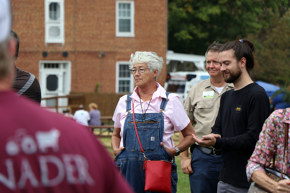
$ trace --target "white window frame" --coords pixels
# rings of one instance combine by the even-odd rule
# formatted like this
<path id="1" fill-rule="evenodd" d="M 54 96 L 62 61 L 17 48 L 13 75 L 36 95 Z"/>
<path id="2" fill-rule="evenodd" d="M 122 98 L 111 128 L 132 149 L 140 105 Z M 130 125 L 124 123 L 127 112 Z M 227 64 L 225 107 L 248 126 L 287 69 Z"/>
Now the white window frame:
<path id="1" fill-rule="evenodd" d="M 134 31 L 134 1 L 116 1 L 116 14 L 115 12 L 116 16 L 116 36 L 119 37 L 133 37 L 135 36 Z M 128 4 L 129 3 L 131 8 L 130 17 L 130 25 L 131 27 L 130 32 L 120 32 L 119 29 L 119 4 L 124 4 L 124 3 Z"/>
<path id="2" fill-rule="evenodd" d="M 122 93 L 124 92 L 119 92 L 119 81 L 124 80 L 129 80 L 130 82 L 130 86 L 129 91 L 130 93 L 133 89 L 133 77 L 131 73 L 130 72 L 130 77 L 119 77 L 119 67 L 120 65 L 124 65 L 124 64 L 128 65 L 128 70 L 129 68 L 129 62 L 127 61 L 118 61 L 116 64 L 116 90 L 115 88 L 117 94 L 118 93 Z"/>
<path id="3" fill-rule="evenodd" d="M 64 44 L 65 39 L 64 36 L 65 32 L 64 25 L 64 4 L 64 0 L 45 0 L 45 44 L 50 43 L 59 43 Z M 58 20 L 51 20 L 49 16 L 49 7 L 50 3 L 58 3 L 60 7 L 60 16 Z M 55 38 L 50 36 L 49 35 L 49 29 L 52 27 L 58 27 L 60 30 L 60 36 Z"/>

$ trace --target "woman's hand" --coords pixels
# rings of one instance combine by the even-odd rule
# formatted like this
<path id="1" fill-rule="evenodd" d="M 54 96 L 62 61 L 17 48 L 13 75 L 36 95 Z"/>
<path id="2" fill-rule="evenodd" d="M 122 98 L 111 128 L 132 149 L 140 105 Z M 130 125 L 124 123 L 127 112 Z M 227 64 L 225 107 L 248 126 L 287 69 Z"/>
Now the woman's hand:
<path id="1" fill-rule="evenodd" d="M 111 144 L 113 151 L 113 152 L 115 156 L 120 152 L 125 149 L 124 147 L 120 148 L 121 134 L 120 136 L 121 129 L 119 128 L 114 128 L 114 129 L 111 140 Z"/>
<path id="2" fill-rule="evenodd" d="M 125 147 L 121 147 L 121 148 L 114 149 L 113 151 L 115 156 L 125 149 Z"/>
<path id="3" fill-rule="evenodd" d="M 278 182 L 275 188 L 275 193 L 289 193 L 290 191 L 290 180 L 282 180 Z"/>
<path id="4" fill-rule="evenodd" d="M 256 169 L 252 174 L 251 179 L 252 180 L 258 184 L 260 186 L 264 188 L 270 192 L 277 193 L 289 193 L 290 187 L 290 180 L 282 180 L 278 182 L 277 182 L 268 176 L 264 170 L 260 170 Z"/>
<path id="5" fill-rule="evenodd" d="M 163 142 L 160 143 L 160 144 L 168 153 L 168 155 L 169 153 L 171 157 L 174 157 L 176 152 L 177 151 L 173 148 L 168 148 L 164 146 Z"/>

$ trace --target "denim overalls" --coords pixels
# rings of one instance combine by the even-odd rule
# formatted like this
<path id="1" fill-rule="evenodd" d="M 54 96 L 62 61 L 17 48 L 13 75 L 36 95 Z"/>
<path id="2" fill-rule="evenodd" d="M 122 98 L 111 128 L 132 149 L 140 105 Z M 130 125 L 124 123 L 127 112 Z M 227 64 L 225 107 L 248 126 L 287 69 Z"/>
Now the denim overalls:
<path id="1" fill-rule="evenodd" d="M 152 160 L 162 160 L 173 161 L 172 167 L 171 178 L 171 185 L 172 193 L 176 193 L 177 189 L 177 181 L 178 179 L 176 171 L 176 165 L 173 158 L 167 152 L 159 143 L 163 141 L 164 123 L 164 118 L 162 112 L 164 110 L 167 103 L 167 99 L 162 97 L 162 101 L 160 107 L 160 113 L 155 113 L 135 114 L 135 120 L 139 137 L 147 159 Z M 141 149 L 137 138 L 133 121 L 133 114 L 129 112 L 131 109 L 131 95 L 127 95 L 126 108 L 128 114 L 125 122 L 123 136 L 123 141 L 125 149 L 118 154 L 115 159 L 117 167 L 119 167 L 121 172 L 129 183 L 133 189 L 137 193 L 143 193 L 145 185 L 145 171 L 143 170 L 144 156 L 141 151 Z M 166 92 L 167 98 L 169 93 Z"/>

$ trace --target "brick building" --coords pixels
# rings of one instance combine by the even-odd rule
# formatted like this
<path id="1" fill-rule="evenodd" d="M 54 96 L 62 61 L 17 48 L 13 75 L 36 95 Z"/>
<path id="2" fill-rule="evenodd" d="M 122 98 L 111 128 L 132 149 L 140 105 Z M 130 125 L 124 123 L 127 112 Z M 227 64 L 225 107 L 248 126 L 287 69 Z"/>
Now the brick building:
<path id="1" fill-rule="evenodd" d="M 98 91 L 104 93 L 115 93 L 130 92 L 133 88 L 133 80 L 128 69 L 128 61 L 131 53 L 137 50 L 152 51 L 156 52 L 166 60 L 167 40 L 167 0 L 36 0 L 11 0 L 13 15 L 13 30 L 17 32 L 20 38 L 20 50 L 19 57 L 16 63 L 19 68 L 33 73 L 38 77 L 41 87 L 43 97 L 58 95 L 66 95 L 70 93 L 83 92 L 94 92 L 98 84 Z M 158 81 L 164 85 L 166 74 L 166 64 L 165 64 Z"/>

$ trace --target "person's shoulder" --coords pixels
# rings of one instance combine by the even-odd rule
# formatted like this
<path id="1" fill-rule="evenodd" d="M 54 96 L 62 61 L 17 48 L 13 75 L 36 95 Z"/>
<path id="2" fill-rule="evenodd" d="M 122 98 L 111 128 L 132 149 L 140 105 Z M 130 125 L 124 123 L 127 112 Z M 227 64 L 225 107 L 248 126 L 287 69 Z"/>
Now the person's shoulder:
<path id="1" fill-rule="evenodd" d="M 130 93 L 125 95 L 124 95 L 119 98 L 118 105 L 125 103 L 123 104 L 125 104 L 127 100 L 129 94 L 130 95 L 132 94 Z M 130 97 L 129 98 L 130 100 Z"/>
<path id="2" fill-rule="evenodd" d="M 200 82 L 197 83 L 191 87 L 188 94 L 191 95 L 194 93 L 198 93 L 198 91 L 202 91 L 206 88 L 211 86 L 210 81 L 211 80 L 207 79 L 205 80 L 204 80 Z"/>
<path id="3" fill-rule="evenodd" d="M 178 94 L 169 92 L 167 93 L 168 95 L 168 99 L 174 98 L 178 97 Z"/>
<path id="4" fill-rule="evenodd" d="M 261 91 L 265 91 L 264 88 L 257 84 L 258 83 L 253 82 L 247 85 L 243 88 L 240 90 L 245 90 L 245 92 L 256 91 L 254 92 Z"/>
<path id="5" fill-rule="evenodd" d="M 250 88 L 250 91 L 253 96 L 262 97 L 266 97 L 268 98 L 267 94 L 264 88 L 259 85 L 256 83 L 252 83 L 249 88 Z"/>
<path id="6" fill-rule="evenodd" d="M 30 77 L 30 73 L 21 69 L 16 67 L 16 76 L 15 74 L 16 78 L 19 77 Z"/>
<path id="7" fill-rule="evenodd" d="M 34 76 L 34 80 L 33 84 L 37 86 L 40 91 L 40 85 L 38 80 L 34 74 L 30 73 L 30 74 Z"/>
<path id="8" fill-rule="evenodd" d="M 178 94 L 174 93 L 168 93 L 168 101 L 171 102 L 175 103 L 176 102 L 180 102 L 180 98 Z"/>
<path id="9" fill-rule="evenodd" d="M 121 96 L 119 100 L 122 101 L 120 100 L 124 101 L 122 100 L 127 100 L 128 95 L 132 95 L 132 93 L 127 93 L 129 94 L 123 95 Z"/>
<path id="10" fill-rule="evenodd" d="M 261 91 L 265 91 L 263 87 L 258 84 L 254 82 L 254 83 L 251 84 L 251 89 Z"/>
<path id="11" fill-rule="evenodd" d="M 234 89 L 232 89 L 225 91 L 221 96 L 221 102 L 226 101 L 228 100 L 226 99 L 230 99 L 235 97 L 235 94 Z"/>
<path id="12" fill-rule="evenodd" d="M 192 88 L 194 88 L 197 89 L 195 88 L 203 89 L 207 87 L 211 86 L 210 79 L 205 79 L 207 80 L 202 80 L 202 81 L 195 84 Z"/>
<path id="13" fill-rule="evenodd" d="M 226 91 L 221 95 L 224 96 L 228 96 L 233 94 L 234 93 L 234 89 L 231 89 Z"/>
<path id="14" fill-rule="evenodd" d="M 229 88 L 233 89 L 234 88 L 234 84 L 232 83 L 226 83 L 226 86 Z"/>
<path id="15" fill-rule="evenodd" d="M 121 108 L 123 110 L 121 110 L 122 112 L 125 108 L 126 111 L 127 100 L 128 96 L 129 95 L 131 94 L 127 94 L 122 96 L 121 96 L 118 101 L 115 111 L 118 110 L 116 111 L 120 111 Z M 132 97 L 129 97 L 129 101 L 131 98 Z"/>
<path id="16" fill-rule="evenodd" d="M 278 117 L 282 119 L 285 115 L 286 118 L 288 116 L 283 114 L 288 112 L 286 111 L 288 110 L 285 111 L 284 109 L 278 109 L 274 111 L 273 111 L 270 116 L 272 118 Z M 289 109 L 288 111 L 289 114 Z"/>

